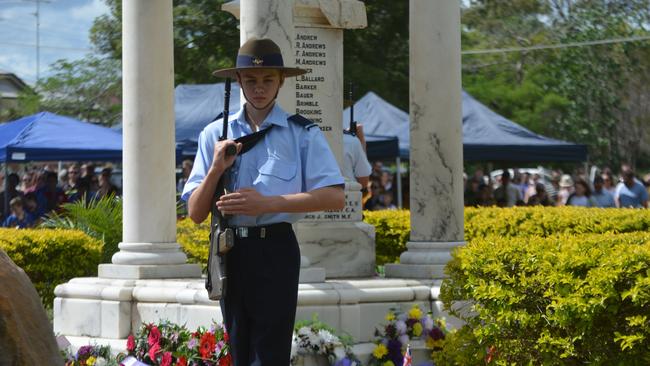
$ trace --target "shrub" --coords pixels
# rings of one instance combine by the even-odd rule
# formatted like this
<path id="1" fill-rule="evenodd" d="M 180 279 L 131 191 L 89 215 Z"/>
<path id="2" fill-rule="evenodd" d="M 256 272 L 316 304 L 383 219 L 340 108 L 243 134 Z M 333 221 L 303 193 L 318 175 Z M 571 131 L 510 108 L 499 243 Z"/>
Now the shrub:
<path id="1" fill-rule="evenodd" d="M 494 234 L 506 237 L 523 236 L 538 236 L 545 237 L 558 234 L 572 234 L 605 233 L 609 232 L 620 233 L 643 231 L 650 231 L 650 211 L 646 210 L 613 208 L 609 209 L 574 207 L 566 206 L 564 207 L 546 207 L 482 208 L 465 208 L 465 240 L 469 241 Z"/>
<path id="2" fill-rule="evenodd" d="M 73 229 L 80 230 L 92 237 L 104 242 L 102 258 L 102 263 L 110 263 L 113 254 L 118 251 L 118 245 L 122 238 L 122 202 L 121 198 L 111 196 L 107 196 L 97 200 L 92 200 L 86 204 L 83 200 L 72 203 L 63 204 L 61 212 L 50 214 L 40 226 L 50 228 Z"/>
<path id="3" fill-rule="evenodd" d="M 198 225 L 194 223 L 191 219 L 182 219 L 177 221 L 177 240 L 188 257 L 188 261 L 192 263 L 199 263 L 205 268 L 207 264 L 209 249 L 210 215 L 208 218 Z"/>
<path id="4" fill-rule="evenodd" d="M 48 229 L 31 230 L 19 229 L 0 229 L 0 249 L 4 250 L 12 260 L 26 272 L 40 296 L 46 308 L 51 308 L 54 296 L 53 291 L 56 285 L 66 282 L 74 277 L 91 276 L 97 276 L 97 267 L 101 259 L 102 243 L 81 232 L 72 230 Z"/>
<path id="5" fill-rule="evenodd" d="M 591 364 L 638 365 L 650 363 L 650 232 L 620 234 L 561 235 L 545 238 L 532 236 L 507 238 L 496 236 L 473 239 L 467 246 L 457 249 L 446 269 L 450 279 L 443 282 L 440 298 L 451 313 L 467 322 L 482 347 L 494 347 L 494 358 L 501 364 Z M 462 308 L 452 308 L 451 304 L 463 304 L 472 304 Z"/>
<path id="6" fill-rule="evenodd" d="M 410 212 L 407 210 L 385 210 L 381 211 L 364 211 L 364 222 L 374 226 L 376 231 L 376 236 L 375 240 L 376 246 L 376 264 L 379 265 L 398 262 L 400 254 L 406 250 L 406 244 L 409 239 L 410 231 Z"/>

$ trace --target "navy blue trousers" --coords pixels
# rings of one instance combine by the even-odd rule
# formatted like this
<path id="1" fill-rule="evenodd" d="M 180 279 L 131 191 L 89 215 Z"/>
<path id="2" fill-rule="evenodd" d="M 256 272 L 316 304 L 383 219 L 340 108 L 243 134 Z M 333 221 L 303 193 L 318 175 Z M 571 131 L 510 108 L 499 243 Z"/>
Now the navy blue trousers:
<path id="1" fill-rule="evenodd" d="M 264 238 L 254 237 L 236 238 L 235 245 L 227 255 L 227 288 L 225 297 L 220 302 L 226 328 L 229 334 L 231 351 L 235 366 L 288 366 L 290 361 L 291 344 L 296 310 L 300 263 L 300 251 L 294 232 L 289 224 L 284 224 L 278 229 L 268 230 Z"/>

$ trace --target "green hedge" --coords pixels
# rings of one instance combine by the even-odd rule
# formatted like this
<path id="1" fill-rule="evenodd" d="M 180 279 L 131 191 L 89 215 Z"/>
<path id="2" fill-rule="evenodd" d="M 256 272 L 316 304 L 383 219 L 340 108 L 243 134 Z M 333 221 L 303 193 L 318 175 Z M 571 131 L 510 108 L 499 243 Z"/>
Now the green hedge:
<path id="1" fill-rule="evenodd" d="M 544 238 L 531 236 L 506 238 L 497 236 L 474 239 L 466 246 L 455 252 L 446 269 L 450 278 L 442 283 L 441 298 L 447 309 L 463 300 L 472 305 L 461 310 L 455 309 L 450 313 L 465 320 L 481 346 L 495 348 L 495 353 L 502 364 L 567 364 L 650 365 L 650 232 L 620 234 L 562 235 Z"/>
<path id="2" fill-rule="evenodd" d="M 64 283 L 75 277 L 96 276 L 98 266 L 101 262 L 102 254 L 102 245 L 100 241 L 92 238 L 82 232 L 74 230 L 48 229 L 29 230 L 21 229 L 4 229 L 0 230 L 0 249 L 4 250 L 11 259 L 26 272 L 47 308 L 51 308 L 54 297 L 53 289 L 59 284 Z"/>
<path id="3" fill-rule="evenodd" d="M 650 210 L 626 209 L 606 209 L 571 207 L 527 207 L 503 208 L 492 207 L 488 208 L 465 208 L 465 240 L 469 241 L 492 235 L 498 235 L 506 237 L 523 236 L 539 236 L 543 237 L 559 234 L 578 234 L 615 232 L 620 233 L 644 231 L 650 231 Z M 364 221 L 376 228 L 376 261 L 378 265 L 398 262 L 400 253 L 405 252 L 410 233 L 410 213 L 406 210 L 385 210 L 381 211 L 364 211 Z M 177 227 L 178 240 L 193 263 L 207 263 L 209 219 L 197 226 L 188 219 L 179 220 Z"/>
<path id="4" fill-rule="evenodd" d="M 545 237 L 560 234 L 612 233 L 623 233 L 643 231 L 650 231 L 650 210 L 628 209 L 613 208 L 609 209 L 589 208 L 564 206 L 566 207 L 529 207 L 499 208 L 465 208 L 465 240 L 469 241 L 494 234 L 506 237 L 525 236 L 538 236 Z"/>
<path id="5" fill-rule="evenodd" d="M 400 254 L 406 250 L 406 243 L 408 242 L 410 233 L 410 213 L 406 210 L 384 210 L 382 211 L 364 211 L 364 222 L 374 226 L 376 233 L 375 244 L 376 242 L 376 264 L 379 265 L 398 262 Z"/>
<path id="6" fill-rule="evenodd" d="M 204 269 L 207 265 L 207 262 L 209 250 L 209 242 L 210 216 L 199 225 L 194 223 L 191 219 L 187 218 L 177 221 L 177 241 L 182 247 L 187 256 L 190 263 L 196 263 L 201 264 Z"/>

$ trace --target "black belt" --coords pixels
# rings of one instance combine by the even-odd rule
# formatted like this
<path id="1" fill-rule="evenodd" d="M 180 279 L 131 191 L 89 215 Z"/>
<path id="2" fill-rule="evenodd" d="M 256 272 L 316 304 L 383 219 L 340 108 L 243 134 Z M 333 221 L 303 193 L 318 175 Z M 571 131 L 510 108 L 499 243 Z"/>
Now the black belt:
<path id="1" fill-rule="evenodd" d="M 284 222 L 273 224 L 260 226 L 246 227 L 234 227 L 232 228 L 236 237 L 239 238 L 248 238 L 263 239 L 272 237 L 279 234 L 285 234 L 292 230 L 292 224 Z"/>

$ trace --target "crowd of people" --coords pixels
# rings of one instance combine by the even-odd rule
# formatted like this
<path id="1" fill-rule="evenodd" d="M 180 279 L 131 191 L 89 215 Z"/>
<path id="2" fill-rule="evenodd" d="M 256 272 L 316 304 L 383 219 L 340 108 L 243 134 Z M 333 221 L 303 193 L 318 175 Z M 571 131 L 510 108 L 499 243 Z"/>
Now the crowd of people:
<path id="1" fill-rule="evenodd" d="M 59 171 L 48 165 L 37 167 L 28 168 L 19 173 L 10 173 L 7 177 L 7 193 L 4 192 L 5 183 L 1 182 L 2 192 L 0 192 L 0 221 L 3 227 L 20 228 L 28 228 L 36 226 L 44 216 L 53 211 L 58 211 L 63 203 L 85 200 L 87 202 L 111 195 L 119 195 L 120 193 L 117 187 L 111 182 L 112 168 L 107 166 L 103 168 L 99 174 L 95 173 L 95 165 L 74 163 Z M 8 203 L 4 204 L 6 198 Z"/>
<path id="2" fill-rule="evenodd" d="M 466 206 L 495 206 L 504 207 L 541 205 L 546 206 L 566 206 L 600 207 L 604 208 L 619 207 L 647 208 L 650 188 L 650 174 L 642 178 L 636 175 L 629 165 L 623 165 L 618 176 L 614 175 L 611 169 L 605 168 L 598 174 L 588 177 L 582 170 L 574 174 L 564 174 L 558 170 L 551 171 L 550 179 L 545 179 L 539 174 L 521 173 L 515 170 L 513 175 L 507 169 L 494 181 L 481 170 L 477 170 L 469 177 L 465 177 L 465 192 L 464 197 Z"/>
<path id="3" fill-rule="evenodd" d="M 363 208 L 366 210 L 373 210 L 396 209 L 396 205 L 394 204 L 396 195 L 396 185 L 394 181 L 395 175 L 385 169 L 381 161 L 375 161 L 372 165 L 372 171 L 369 180 L 369 186 L 367 198 L 364 202 Z"/>

